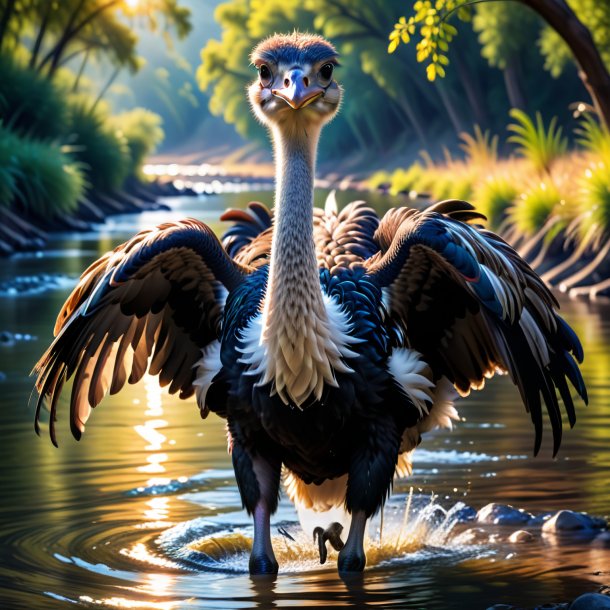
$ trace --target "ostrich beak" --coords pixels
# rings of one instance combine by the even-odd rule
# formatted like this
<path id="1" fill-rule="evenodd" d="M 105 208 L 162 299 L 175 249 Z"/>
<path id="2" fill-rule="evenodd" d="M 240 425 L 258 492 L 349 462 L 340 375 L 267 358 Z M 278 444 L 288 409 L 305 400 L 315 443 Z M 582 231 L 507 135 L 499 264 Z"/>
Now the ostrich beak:
<path id="1" fill-rule="evenodd" d="M 300 69 L 292 69 L 286 76 L 284 80 L 285 87 L 280 89 L 272 89 L 272 94 L 282 99 L 291 106 L 294 110 L 306 107 L 324 94 L 324 89 L 316 85 L 309 85 L 309 80 Z"/>

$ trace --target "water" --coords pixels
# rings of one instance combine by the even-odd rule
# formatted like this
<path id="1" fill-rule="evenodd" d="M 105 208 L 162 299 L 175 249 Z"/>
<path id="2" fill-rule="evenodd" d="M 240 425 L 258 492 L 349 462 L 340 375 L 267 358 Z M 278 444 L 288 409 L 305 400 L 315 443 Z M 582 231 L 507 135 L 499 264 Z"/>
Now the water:
<path id="1" fill-rule="evenodd" d="M 482 608 L 501 602 L 530 607 L 547 602 L 566 601 L 610 582 L 610 548 L 590 538 L 565 540 L 537 535 L 532 544 L 512 545 L 506 539 L 517 527 L 487 526 L 482 533 L 463 532 L 471 526 L 454 521 L 462 502 L 477 509 L 492 501 L 511 504 L 537 515 L 566 508 L 606 517 L 610 515 L 610 306 L 606 303 L 562 302 L 563 313 L 581 336 L 587 354 L 583 370 L 591 398 L 590 407 L 579 409 L 576 429 L 566 432 L 559 458 L 552 460 L 548 433 L 540 457 L 532 459 L 533 431 L 514 388 L 506 378 L 493 379 L 485 390 L 457 404 L 464 420 L 453 431 L 428 434 L 415 456 L 414 476 L 398 481 L 385 513 L 381 543 L 379 519 L 370 525 L 369 566 L 362 576 L 343 580 L 336 573 L 333 554 L 325 566 L 318 565 L 314 547 L 299 531 L 294 510 L 284 499 L 273 522 L 274 543 L 281 566 L 279 577 L 251 579 L 247 573 L 247 552 L 251 539 L 250 523 L 242 509 L 227 453 L 223 421 L 212 416 L 203 423 L 194 404 L 163 393 L 151 377 L 106 400 L 91 416 L 83 441 L 72 440 L 64 411 L 58 423 L 59 449 L 34 435 L 28 399 L 32 384 L 27 374 L 49 341 L 55 315 L 79 273 L 97 256 L 142 228 L 166 219 L 192 215 L 221 228 L 216 219 L 226 205 L 244 205 L 251 197 L 270 202 L 269 192 L 172 200 L 173 211 L 113 218 L 96 233 L 58 236 L 44 256 L 26 255 L 2 263 L 0 270 L 0 330 L 13 332 L 13 338 L 0 348 L 2 411 L 0 534 L 0 608 L 242 608 L 346 606 L 360 608 L 372 606 L 427 609 Z M 23 277 L 18 297 L 11 290 L 13 276 Z M 406 522 L 404 516 L 411 487 L 413 493 Z M 279 533 L 278 526 L 294 538 L 294 542 Z M 389 202 L 380 198 L 376 203 L 382 209 Z"/>

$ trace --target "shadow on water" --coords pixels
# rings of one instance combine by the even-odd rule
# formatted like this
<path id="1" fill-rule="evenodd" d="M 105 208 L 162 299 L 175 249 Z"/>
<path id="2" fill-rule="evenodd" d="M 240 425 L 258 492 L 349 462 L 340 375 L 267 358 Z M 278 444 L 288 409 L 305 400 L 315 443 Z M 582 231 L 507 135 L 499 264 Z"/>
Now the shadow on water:
<path id="1" fill-rule="evenodd" d="M 284 499 L 272 525 L 291 534 L 293 542 L 276 532 L 275 545 L 282 570 L 277 578 L 250 578 L 246 572 L 252 525 L 242 510 L 227 451 L 223 421 L 211 418 L 202 423 L 195 407 L 163 392 L 151 377 L 108 399 L 93 413 L 82 443 L 70 439 L 64 399 L 58 424 L 60 449 L 35 436 L 27 403 L 32 383 L 27 374 L 50 339 L 55 315 L 78 275 L 91 261 L 138 230 L 165 220 L 195 215 L 221 231 L 217 218 L 226 206 L 244 206 L 252 194 L 238 193 L 201 199 L 187 198 L 171 200 L 172 211 L 112 218 L 95 233 L 57 236 L 48 253 L 23 255 L 5 262 L 0 270 L 0 386 L 3 417 L 0 448 L 2 497 L 0 505 L 0 608 L 47 608 L 90 607 L 172 609 L 179 608 L 382 607 L 438 609 L 483 607 L 502 602 L 532 607 L 545 602 L 568 600 L 610 581 L 610 549 L 602 537 L 560 539 L 540 534 L 540 518 L 523 526 L 534 534 L 533 543 L 516 545 L 507 540 L 517 526 L 481 525 L 466 521 L 471 514 L 460 503 L 479 509 L 490 501 L 512 504 L 537 516 L 564 508 L 607 517 L 610 512 L 610 349 L 610 307 L 607 303 L 562 302 L 563 313 L 582 338 L 586 354 L 583 371 L 590 390 L 591 406 L 580 409 L 575 430 L 566 430 L 560 456 L 553 461 L 547 437 L 540 456 L 532 459 L 533 431 L 515 389 L 505 377 L 492 380 L 486 389 L 457 404 L 463 419 L 453 432 L 430 433 L 416 453 L 413 477 L 395 482 L 395 494 L 386 507 L 381 542 L 379 518 L 370 525 L 369 566 L 363 575 L 341 579 L 336 573 L 334 555 L 320 567 L 313 545 L 299 530 L 295 511 Z M 374 202 L 380 211 L 394 203 L 378 196 Z M 270 203 L 271 193 L 257 192 L 253 197 Z M 411 488 L 413 493 L 406 523 L 404 517 Z M 350 194 L 339 193 L 339 205 L 346 203 Z"/>

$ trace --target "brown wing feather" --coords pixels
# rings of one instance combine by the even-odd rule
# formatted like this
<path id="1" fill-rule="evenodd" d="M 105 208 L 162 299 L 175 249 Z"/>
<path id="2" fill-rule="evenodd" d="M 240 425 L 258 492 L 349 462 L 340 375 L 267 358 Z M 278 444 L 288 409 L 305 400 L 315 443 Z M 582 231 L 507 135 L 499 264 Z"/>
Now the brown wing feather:
<path id="1" fill-rule="evenodd" d="M 223 282 L 235 282 L 235 273 L 240 269 L 224 254 L 220 245 L 208 228 L 195 220 L 163 225 L 155 230 L 144 232 L 102 257 L 88 268 L 60 312 L 56 326 L 57 336 L 35 367 L 34 372 L 38 375 L 36 386 L 40 396 L 37 407 L 37 423 L 43 398 L 49 397 L 51 408 L 51 436 L 55 443 L 54 424 L 58 399 L 66 379 L 74 376 L 70 405 L 72 433 L 80 438 L 92 408 L 98 405 L 106 394 L 119 392 L 126 383 L 137 383 L 146 372 L 158 376 L 161 386 L 170 385 L 170 390 L 185 398 L 193 393 L 194 366 L 201 357 L 201 349 L 218 337 L 223 305 Z M 114 279 L 125 264 L 129 265 L 126 278 Z M 186 232 L 191 241 L 182 246 L 180 237 Z"/>

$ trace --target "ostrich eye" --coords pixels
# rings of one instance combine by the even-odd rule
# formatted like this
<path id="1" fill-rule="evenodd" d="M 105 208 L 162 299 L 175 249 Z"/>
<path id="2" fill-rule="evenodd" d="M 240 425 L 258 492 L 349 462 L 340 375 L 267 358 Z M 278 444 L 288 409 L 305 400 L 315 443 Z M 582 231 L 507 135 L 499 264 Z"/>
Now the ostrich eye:
<path id="1" fill-rule="evenodd" d="M 332 78 L 333 70 L 333 64 L 329 63 L 324 65 L 323 65 L 321 69 L 320 70 L 320 76 L 324 81 L 328 81 Z"/>
<path id="2" fill-rule="evenodd" d="M 265 87 L 269 86 L 271 84 L 272 76 L 271 71 L 266 64 L 262 64 L 259 68 L 259 76 L 261 84 Z"/>

